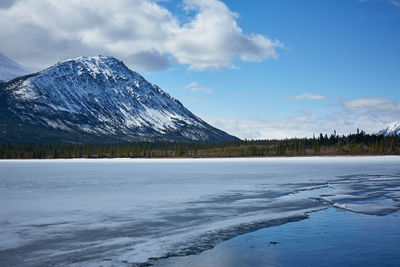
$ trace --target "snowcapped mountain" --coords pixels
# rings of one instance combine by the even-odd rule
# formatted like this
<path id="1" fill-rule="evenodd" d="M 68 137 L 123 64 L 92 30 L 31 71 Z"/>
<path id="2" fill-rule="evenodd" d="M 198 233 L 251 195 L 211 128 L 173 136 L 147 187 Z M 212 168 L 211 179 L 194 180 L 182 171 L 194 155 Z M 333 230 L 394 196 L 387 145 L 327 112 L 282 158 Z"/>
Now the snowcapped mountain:
<path id="1" fill-rule="evenodd" d="M 389 125 L 384 129 L 378 132 L 380 133 L 377 134 L 382 134 L 388 136 L 396 135 L 400 135 L 400 121 L 395 121 L 397 122 L 394 122 Z"/>
<path id="2" fill-rule="evenodd" d="M 193 114 L 178 101 L 155 85 L 148 82 L 142 76 L 126 67 L 123 62 L 113 57 L 98 56 L 94 57 L 81 57 L 61 62 L 40 72 L 15 79 L 2 85 L 0 99 L 1 104 L 0 113 L 5 114 L 0 122 L 0 130 L 5 141 L 22 140 L 35 141 L 39 142 L 43 140 L 70 142 L 99 142 L 160 140 L 181 141 L 203 141 L 214 142 L 236 140 L 238 139 L 211 126 Z"/>
<path id="3" fill-rule="evenodd" d="M 20 65 L 4 55 L 0 53 L 0 81 L 6 82 L 20 76 L 25 75 L 29 73 L 30 72 Z"/>

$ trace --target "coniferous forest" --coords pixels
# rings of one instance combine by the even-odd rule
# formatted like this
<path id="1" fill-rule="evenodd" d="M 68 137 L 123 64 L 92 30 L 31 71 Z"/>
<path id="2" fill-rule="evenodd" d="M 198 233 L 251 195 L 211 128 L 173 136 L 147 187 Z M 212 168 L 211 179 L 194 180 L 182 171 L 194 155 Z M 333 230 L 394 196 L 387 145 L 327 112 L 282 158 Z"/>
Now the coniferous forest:
<path id="1" fill-rule="evenodd" d="M 357 133 L 339 136 L 334 133 L 329 136 L 321 134 L 317 137 L 309 138 L 296 138 L 280 140 L 245 140 L 222 143 L 180 142 L 138 142 L 116 143 L 82 144 L 58 144 L 54 143 L 40 144 L 0 144 L 0 159 L 42 159 L 65 158 L 180 158 L 215 157 L 255 157 L 292 156 L 324 156 L 347 155 L 400 155 L 400 137 L 370 134 L 357 130 Z"/>

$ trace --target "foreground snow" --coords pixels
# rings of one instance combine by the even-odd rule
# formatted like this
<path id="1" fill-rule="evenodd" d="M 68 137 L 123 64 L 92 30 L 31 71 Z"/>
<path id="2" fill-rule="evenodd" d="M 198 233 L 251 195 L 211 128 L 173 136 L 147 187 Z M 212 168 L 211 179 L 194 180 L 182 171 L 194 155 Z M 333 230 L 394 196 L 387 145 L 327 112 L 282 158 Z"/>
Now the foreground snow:
<path id="1" fill-rule="evenodd" d="M 145 262 L 150 258 L 197 253 L 233 236 L 267 226 L 305 218 L 306 213 L 333 206 L 344 209 L 371 214 L 384 215 L 399 209 L 400 191 L 400 157 L 338 157 L 330 158 L 215 159 L 126 160 L 54 160 L 0 161 L 0 215 L 0 265 L 19 265 L 28 263 L 35 266 L 54 264 L 69 265 L 118 265 Z"/>

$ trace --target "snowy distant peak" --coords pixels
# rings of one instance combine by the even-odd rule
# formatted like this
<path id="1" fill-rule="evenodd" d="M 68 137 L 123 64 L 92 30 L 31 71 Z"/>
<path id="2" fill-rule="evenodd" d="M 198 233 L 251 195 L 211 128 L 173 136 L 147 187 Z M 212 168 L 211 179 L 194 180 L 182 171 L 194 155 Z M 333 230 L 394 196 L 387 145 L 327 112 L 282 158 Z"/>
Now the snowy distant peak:
<path id="1" fill-rule="evenodd" d="M 388 136 L 396 135 L 400 135 L 400 121 L 397 121 L 390 124 L 384 129 L 380 131 L 379 130 L 379 134 L 382 134 Z"/>
<path id="2" fill-rule="evenodd" d="M 5 82 L 13 79 L 20 76 L 25 75 L 29 73 L 29 71 L 14 61 L 4 55 L 0 53 L 0 80 Z"/>

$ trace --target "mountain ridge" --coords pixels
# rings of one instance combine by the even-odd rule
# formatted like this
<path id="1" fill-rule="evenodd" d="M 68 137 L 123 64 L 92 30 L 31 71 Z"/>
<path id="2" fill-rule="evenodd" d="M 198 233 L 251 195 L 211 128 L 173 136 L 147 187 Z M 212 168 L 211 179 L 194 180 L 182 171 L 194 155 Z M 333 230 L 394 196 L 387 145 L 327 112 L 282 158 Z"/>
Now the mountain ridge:
<path id="1" fill-rule="evenodd" d="M 22 66 L 16 62 L 11 59 L 0 53 L 0 82 L 7 82 L 11 80 L 20 76 L 26 75 L 30 72 Z"/>
<path id="2" fill-rule="evenodd" d="M 390 124 L 385 128 L 379 131 L 378 134 L 386 135 L 387 136 L 400 135 L 400 121 L 395 121 Z"/>
<path id="3" fill-rule="evenodd" d="M 59 135 L 62 142 L 80 142 L 82 138 L 86 142 L 156 141 L 189 141 L 220 142 L 238 140 L 237 138 L 211 126 L 192 113 L 178 101 L 162 90 L 156 85 L 148 82 L 138 73 L 129 69 L 122 61 L 110 56 L 96 56 L 94 57 L 80 57 L 63 61 L 41 71 L 14 79 L 1 85 L 1 102 L 7 106 L 7 110 L 0 110 L 6 115 L 4 121 L 0 122 L 0 128 L 4 141 L 26 139 L 38 141 L 48 138 L 56 140 Z M 31 131 L 37 133 L 33 137 Z"/>

